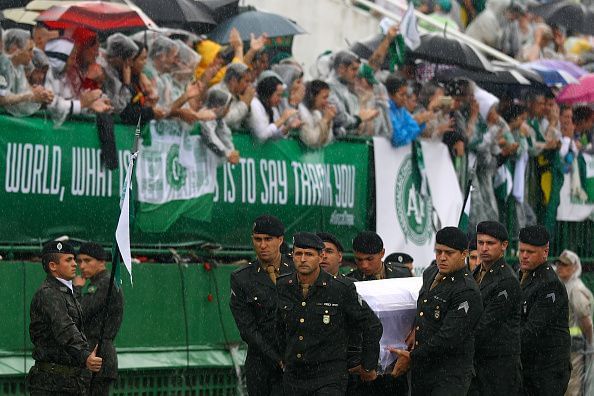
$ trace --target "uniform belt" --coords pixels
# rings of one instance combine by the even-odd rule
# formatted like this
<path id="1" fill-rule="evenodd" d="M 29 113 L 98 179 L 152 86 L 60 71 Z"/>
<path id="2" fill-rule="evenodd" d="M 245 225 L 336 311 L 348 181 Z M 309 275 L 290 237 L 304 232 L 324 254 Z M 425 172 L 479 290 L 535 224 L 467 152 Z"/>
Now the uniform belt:
<path id="1" fill-rule="evenodd" d="M 39 370 L 45 372 L 58 374 L 66 376 L 78 376 L 81 372 L 80 368 L 52 363 L 46 362 L 37 362 L 35 365 Z"/>

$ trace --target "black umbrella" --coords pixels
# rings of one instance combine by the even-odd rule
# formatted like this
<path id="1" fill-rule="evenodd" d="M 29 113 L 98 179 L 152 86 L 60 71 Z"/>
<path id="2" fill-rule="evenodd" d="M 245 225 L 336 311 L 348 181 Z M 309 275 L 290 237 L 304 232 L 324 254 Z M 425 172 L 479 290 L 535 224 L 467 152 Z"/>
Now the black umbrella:
<path id="1" fill-rule="evenodd" d="M 505 93 L 518 93 L 520 98 L 522 92 L 531 91 L 535 91 L 549 93 L 550 89 L 543 81 L 539 75 L 528 70 L 511 66 L 493 66 L 493 71 L 475 71 L 467 70 L 457 67 L 451 69 L 439 71 L 435 74 L 435 78 L 439 81 L 446 82 L 456 78 L 463 78 L 470 79 L 483 88 L 492 93 L 498 95 L 502 95 Z"/>
<path id="2" fill-rule="evenodd" d="M 360 42 L 356 42 L 350 46 L 349 50 L 359 57 L 365 59 L 369 59 L 373 53 L 377 48 L 385 36 L 382 34 L 378 34 L 367 40 Z M 389 60 L 387 56 L 382 65 L 382 69 L 389 69 Z"/>
<path id="3" fill-rule="evenodd" d="M 145 0 L 133 0 L 134 3 L 154 21 L 159 25 L 167 27 L 186 29 L 198 33 L 205 33 L 212 29 L 216 22 L 211 13 L 210 9 L 204 4 L 191 0 L 169 0 L 165 1 Z"/>
<path id="4" fill-rule="evenodd" d="M 249 41 L 252 34 L 259 36 L 266 33 L 270 38 L 288 36 L 306 33 L 301 27 L 289 19 L 277 14 L 258 11 L 247 11 L 240 14 L 219 24 L 214 30 L 209 33 L 209 37 L 213 40 L 220 43 L 228 43 L 230 31 L 235 28 L 239 31 L 242 41 Z"/>
<path id="5" fill-rule="evenodd" d="M 239 0 L 194 0 L 207 6 L 210 10 L 213 17 L 217 23 L 219 23 L 236 15 L 239 13 Z"/>
<path id="6" fill-rule="evenodd" d="M 430 33 L 421 36 L 421 42 L 420 46 L 409 54 L 411 58 L 422 59 L 437 64 L 444 64 L 457 65 L 465 69 L 471 70 L 482 71 L 486 70 L 491 71 L 492 67 L 486 57 L 473 47 L 457 39 L 448 37 L 444 37 L 443 33 Z"/>
<path id="7" fill-rule="evenodd" d="M 588 8 L 581 4 L 570 0 L 562 0 L 564 1 L 553 2 L 532 7 L 529 9 L 531 13 L 543 17 L 548 24 L 562 26 L 574 32 L 577 32 L 589 34 L 594 28 L 590 25 L 588 25 L 588 21 L 592 19 L 592 12 Z"/>
<path id="8" fill-rule="evenodd" d="M 24 7 L 30 0 L 0 0 L 0 9 L 16 8 L 20 7 Z"/>

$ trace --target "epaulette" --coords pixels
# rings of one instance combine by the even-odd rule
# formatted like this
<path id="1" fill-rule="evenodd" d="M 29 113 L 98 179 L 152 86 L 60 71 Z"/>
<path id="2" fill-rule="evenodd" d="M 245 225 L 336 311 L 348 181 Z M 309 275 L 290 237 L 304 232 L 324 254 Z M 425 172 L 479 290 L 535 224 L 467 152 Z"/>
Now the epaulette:
<path id="1" fill-rule="evenodd" d="M 349 278 L 347 278 L 344 276 L 337 276 L 331 278 L 342 284 L 348 286 L 354 283 L 354 280 Z"/>
<path id="2" fill-rule="evenodd" d="M 253 264 L 251 262 L 249 263 L 244 265 L 240 267 L 233 271 L 233 273 L 238 273 L 243 271 L 247 269 L 252 267 Z"/>

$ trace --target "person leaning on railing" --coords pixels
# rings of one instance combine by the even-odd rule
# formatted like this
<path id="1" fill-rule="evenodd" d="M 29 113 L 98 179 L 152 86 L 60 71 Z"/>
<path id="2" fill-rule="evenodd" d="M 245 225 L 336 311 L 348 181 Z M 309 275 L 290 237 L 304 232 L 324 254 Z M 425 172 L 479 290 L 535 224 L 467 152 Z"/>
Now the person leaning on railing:
<path id="1" fill-rule="evenodd" d="M 29 65 L 32 59 L 34 45 L 29 32 L 21 29 L 10 29 L 4 32 L 2 39 L 2 44 L 3 51 L 0 55 L 0 105 L 8 111 L 11 115 L 21 117 L 28 116 L 33 114 L 40 109 L 42 104 L 49 104 L 53 99 L 53 92 L 46 89 L 41 85 L 31 86 L 28 81 L 25 72 L 25 66 Z"/>

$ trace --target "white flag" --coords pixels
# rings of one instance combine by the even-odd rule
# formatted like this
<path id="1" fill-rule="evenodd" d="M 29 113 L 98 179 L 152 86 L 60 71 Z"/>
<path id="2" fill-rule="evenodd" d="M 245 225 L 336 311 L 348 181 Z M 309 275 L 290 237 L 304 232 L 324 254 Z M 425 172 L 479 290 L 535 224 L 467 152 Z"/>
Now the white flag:
<path id="1" fill-rule="evenodd" d="M 410 2 L 408 8 L 401 21 L 400 27 L 400 31 L 403 37 L 405 43 L 407 47 L 413 50 L 417 49 L 421 45 L 421 40 L 419 32 L 417 26 L 417 19 L 415 14 L 415 10 L 412 2 Z"/>
<path id="2" fill-rule="evenodd" d="M 124 193 L 123 198 L 121 201 L 121 210 L 115 235 L 118 248 L 126 268 L 130 275 L 130 279 L 132 284 L 132 264 L 130 242 L 130 200 L 131 176 L 133 172 L 134 161 L 136 154 L 131 155 L 128 167 L 123 191 Z"/>

